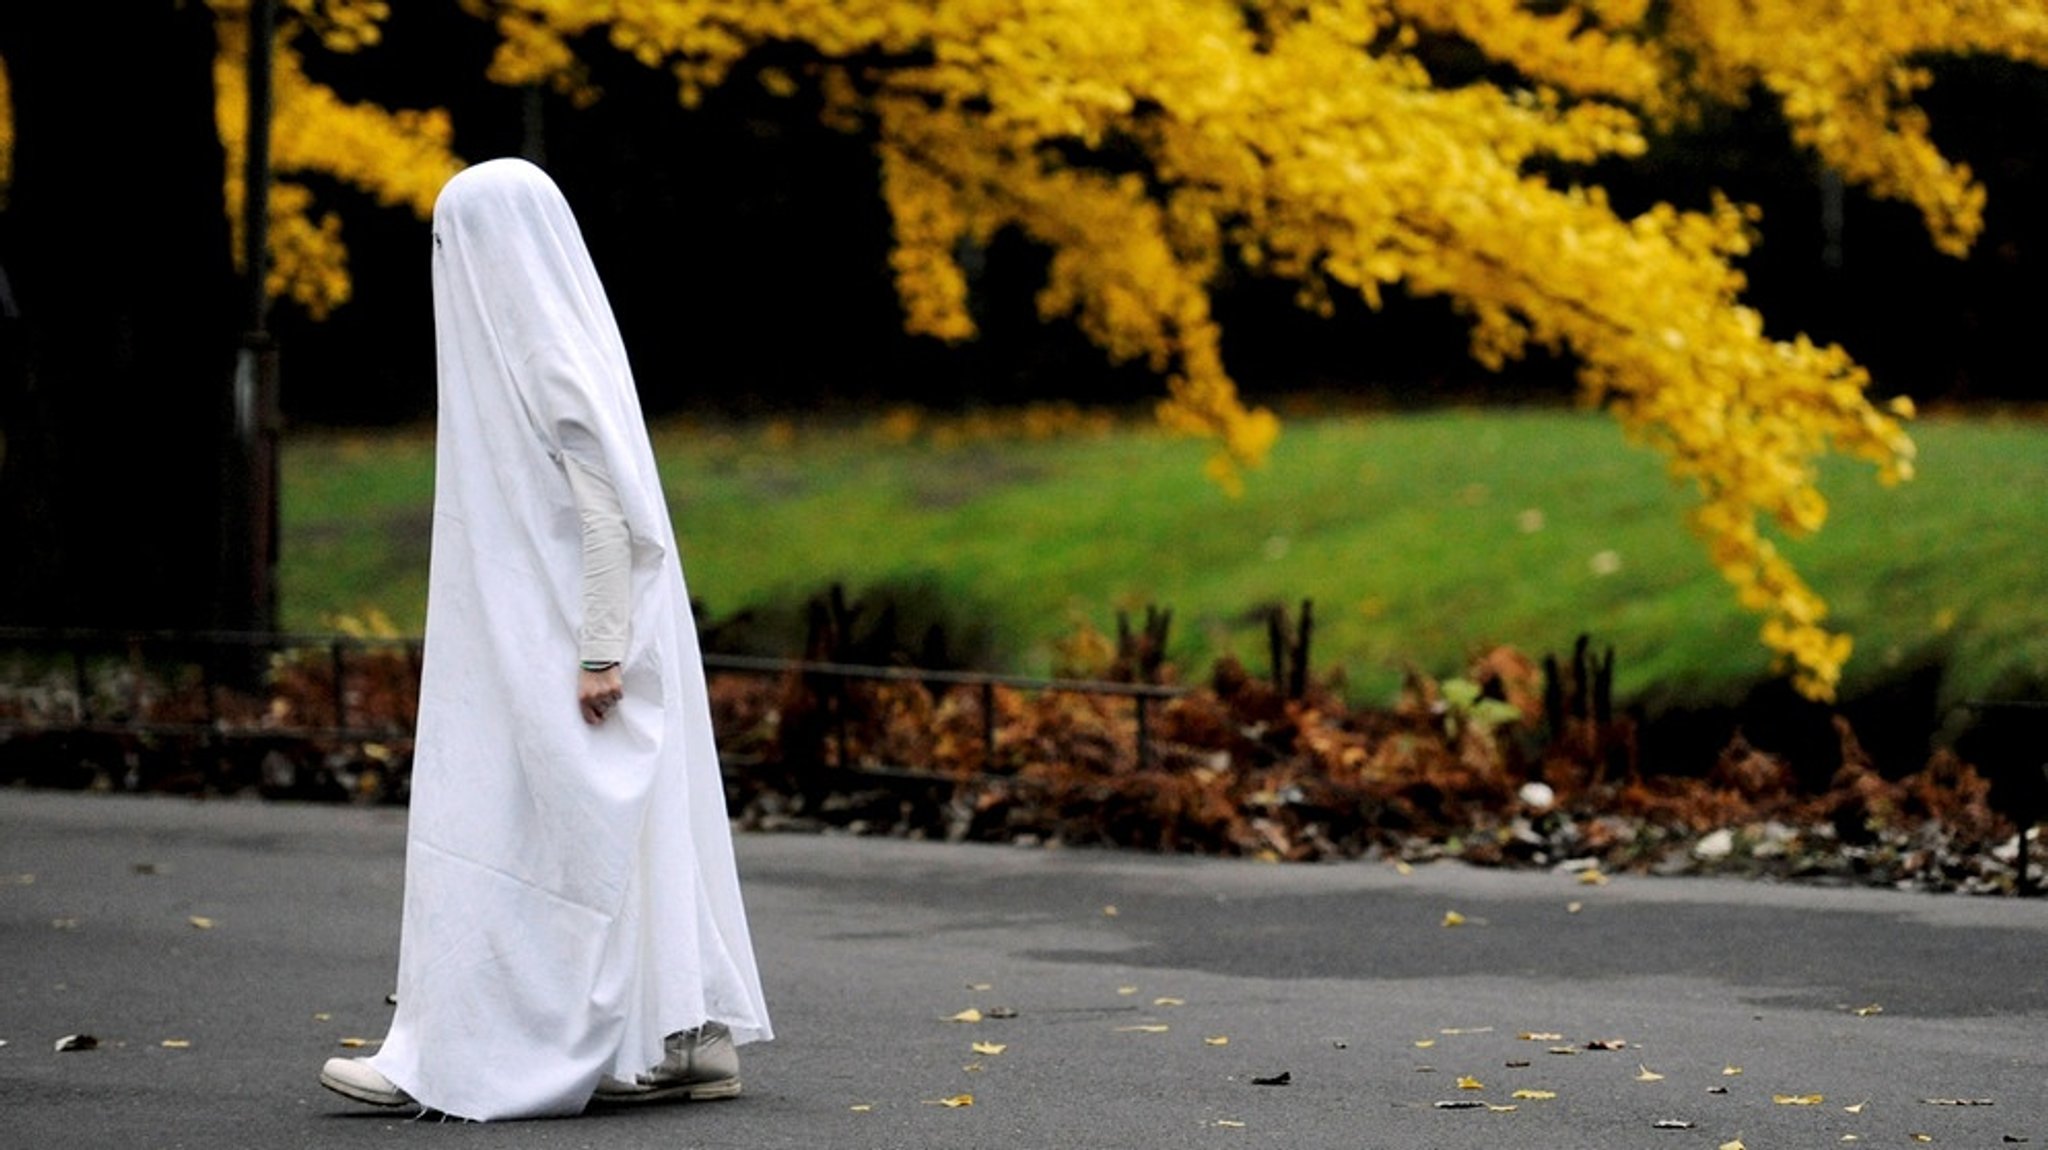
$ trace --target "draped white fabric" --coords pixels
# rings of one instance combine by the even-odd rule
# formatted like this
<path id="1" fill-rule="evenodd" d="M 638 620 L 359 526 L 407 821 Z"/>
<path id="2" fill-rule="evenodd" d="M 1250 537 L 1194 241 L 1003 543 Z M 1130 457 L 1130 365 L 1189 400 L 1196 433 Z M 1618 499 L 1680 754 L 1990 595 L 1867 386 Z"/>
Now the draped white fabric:
<path id="1" fill-rule="evenodd" d="M 434 212 L 433 288 L 438 352 L 439 416 L 428 613 L 411 805 L 396 1015 L 373 1066 L 424 1105 L 462 1118 L 487 1119 L 577 1113 L 603 1073 L 628 1079 L 661 1060 L 663 1035 L 713 1020 L 727 1024 L 741 1043 L 771 1037 L 735 870 L 698 645 L 673 533 L 619 332 L 569 207 L 546 174 L 522 160 L 495 160 L 465 170 L 443 188 Z M 582 722 L 575 699 L 581 600 L 581 526 L 563 466 L 571 457 L 612 480 L 632 536 L 632 586 L 623 700 L 600 726 Z"/>

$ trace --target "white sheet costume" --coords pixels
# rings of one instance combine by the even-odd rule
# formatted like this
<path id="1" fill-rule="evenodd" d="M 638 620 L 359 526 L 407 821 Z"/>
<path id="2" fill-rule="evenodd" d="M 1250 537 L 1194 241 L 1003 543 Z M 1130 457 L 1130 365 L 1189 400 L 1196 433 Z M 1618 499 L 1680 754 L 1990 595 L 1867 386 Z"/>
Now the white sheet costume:
<path id="1" fill-rule="evenodd" d="M 396 1016 L 372 1066 L 425 1107 L 476 1120 L 578 1113 L 604 1073 L 628 1080 L 662 1060 L 665 1034 L 721 1021 L 740 1043 L 771 1037 L 738 885 L 697 640 L 670 522 L 622 342 L 569 206 L 538 167 L 501 159 L 464 170 L 443 188 L 434 212 L 433 288 L 438 351 L 439 417 L 428 614 L 411 806 Z M 598 726 L 580 719 L 576 693 L 584 598 L 583 529 L 566 468 L 578 465 L 611 484 L 632 541 L 622 700 Z"/>

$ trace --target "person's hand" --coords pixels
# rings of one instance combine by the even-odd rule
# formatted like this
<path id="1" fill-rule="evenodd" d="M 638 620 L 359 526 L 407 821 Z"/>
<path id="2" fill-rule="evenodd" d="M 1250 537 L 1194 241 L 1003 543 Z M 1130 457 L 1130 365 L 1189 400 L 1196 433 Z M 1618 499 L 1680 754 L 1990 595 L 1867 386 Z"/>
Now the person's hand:
<path id="1" fill-rule="evenodd" d="M 578 683 L 578 700 L 583 720 L 593 726 L 601 724 L 623 696 L 623 680 L 617 664 L 600 671 L 579 670 Z"/>

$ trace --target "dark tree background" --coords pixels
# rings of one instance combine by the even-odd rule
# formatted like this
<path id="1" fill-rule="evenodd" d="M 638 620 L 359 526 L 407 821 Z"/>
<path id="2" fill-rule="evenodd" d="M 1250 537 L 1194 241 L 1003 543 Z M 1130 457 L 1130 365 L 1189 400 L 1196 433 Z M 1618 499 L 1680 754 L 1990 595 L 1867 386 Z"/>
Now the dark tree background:
<path id="1" fill-rule="evenodd" d="M 110 4 L 0 4 L 0 54 L 8 64 L 15 114 L 14 182 L 0 217 L 0 263 L 10 291 L 0 306 L 0 539 L 0 622 L 165 627 L 209 626 L 219 608 L 223 426 L 236 337 L 235 290 L 222 188 L 223 156 L 213 122 L 211 13 L 202 5 L 171 0 L 126 0 Z"/>

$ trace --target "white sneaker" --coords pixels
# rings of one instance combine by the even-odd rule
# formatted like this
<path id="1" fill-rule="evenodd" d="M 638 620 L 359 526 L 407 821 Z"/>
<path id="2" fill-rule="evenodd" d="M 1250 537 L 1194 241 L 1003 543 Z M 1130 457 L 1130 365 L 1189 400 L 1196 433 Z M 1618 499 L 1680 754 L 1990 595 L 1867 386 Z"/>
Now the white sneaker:
<path id="1" fill-rule="evenodd" d="M 363 1059 L 334 1057 L 327 1060 L 320 1073 L 320 1081 L 323 1086 L 350 1099 L 376 1106 L 395 1107 L 415 1104 L 415 1100 L 392 1083 Z"/>
<path id="2" fill-rule="evenodd" d="M 666 1056 L 662 1063 L 628 1083 L 606 1075 L 600 1080 L 592 1100 L 600 1102 L 700 1101 L 735 1097 L 741 1093 L 737 1051 L 727 1026 L 711 1021 L 698 1029 L 674 1033 L 665 1040 Z"/>

